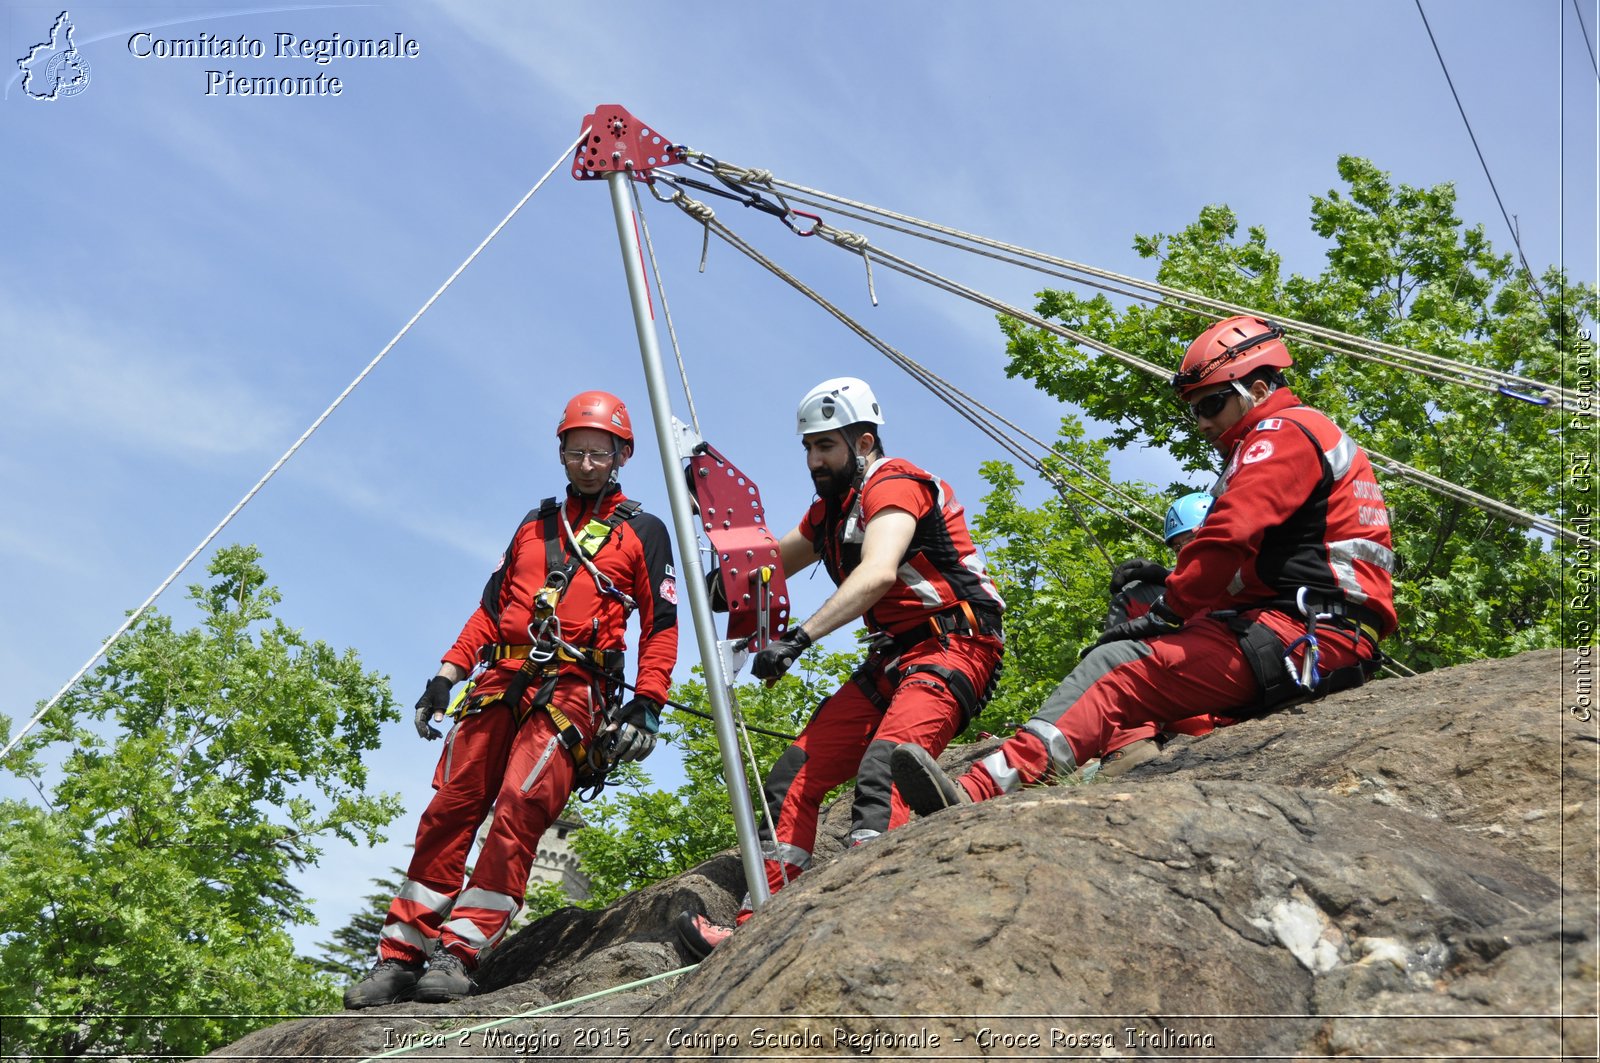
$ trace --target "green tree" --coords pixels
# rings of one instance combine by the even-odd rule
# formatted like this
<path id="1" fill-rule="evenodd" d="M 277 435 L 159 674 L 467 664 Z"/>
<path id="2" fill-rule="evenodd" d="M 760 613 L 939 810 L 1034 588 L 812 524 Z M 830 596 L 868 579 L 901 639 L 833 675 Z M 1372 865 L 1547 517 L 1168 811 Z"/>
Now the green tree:
<path id="1" fill-rule="evenodd" d="M 1010 463 L 992 460 L 980 468 L 991 489 L 972 525 L 973 536 L 983 544 L 989 573 L 1006 605 L 1004 665 L 996 694 L 971 729 L 1006 733 L 1027 720 L 1100 633 L 1109 602 L 1108 583 L 1112 564 L 1134 557 L 1147 557 L 1171 564 L 1159 537 L 1162 515 L 1169 500 L 1144 483 L 1120 483 L 1121 491 L 1144 506 L 1143 511 L 1129 505 L 1131 522 L 1102 508 L 1085 504 L 1082 494 L 1068 491 L 1032 509 L 1022 502 L 1023 481 Z M 1054 450 L 1072 461 L 1071 466 L 1052 456 L 1046 467 L 1064 483 L 1099 498 L 1108 494 L 1094 479 L 1111 480 L 1106 442 L 1087 439 L 1082 423 L 1075 418 L 1064 420 Z"/>
<path id="2" fill-rule="evenodd" d="M 1577 388 L 1581 361 L 1561 354 L 1577 348 L 1579 324 L 1596 316 L 1595 286 L 1571 284 L 1559 269 L 1546 270 L 1537 293 L 1507 255 L 1496 255 L 1481 226 L 1462 226 L 1449 183 L 1424 189 L 1396 183 L 1367 160 L 1346 156 L 1337 165 L 1345 187 L 1311 199 L 1311 228 L 1328 242 L 1325 268 L 1317 276 L 1288 275 L 1259 226 L 1244 231 L 1226 206 L 1209 206 L 1182 232 L 1135 237 L 1135 250 L 1158 263 L 1157 279 L 1164 284 L 1461 361 Z M 1392 517 L 1399 567 L 1396 592 L 1403 625 L 1386 650 L 1419 670 L 1557 643 L 1562 565 L 1545 542 L 1493 516 L 1380 473 Z M 1327 412 L 1363 445 L 1530 512 L 1564 518 L 1559 454 L 1551 439 L 1563 419 L 1519 399 L 1462 388 L 1389 365 L 1337 355 L 1297 342 L 1290 386 L 1307 402 Z M 1216 454 L 1188 425 L 1169 387 L 1017 321 L 1005 319 L 1009 370 L 1107 425 L 1113 446 L 1150 442 L 1168 449 L 1191 471 L 1213 474 Z M 1107 298 L 1046 289 L 1039 294 L 1038 312 L 1155 363 L 1176 367 L 1186 344 L 1212 320 L 1170 305 L 1118 307 Z"/>
<path id="3" fill-rule="evenodd" d="M 591 881 L 592 894 L 583 907 L 602 908 L 630 891 L 680 873 L 737 843 L 713 722 L 669 709 L 662 740 L 682 748 L 686 783 L 673 792 L 648 789 L 649 777 L 636 765 L 630 765 L 631 775 L 612 777 L 618 796 L 604 797 L 583 808 L 586 825 L 573 833 L 571 843 Z M 736 687 L 740 713 L 748 725 L 788 734 L 798 733 L 821 701 L 853 670 L 859 655 L 817 652 L 803 657 L 796 669 L 770 688 L 754 682 Z M 788 744 L 787 740 L 754 733 L 750 737 L 757 764 L 764 773 Z M 701 712 L 710 711 L 704 680 L 696 679 L 674 686 L 673 699 Z M 762 798 L 755 783 L 748 778 L 744 783 L 760 819 Z M 563 905 L 547 893 L 541 900 L 553 909 Z"/>
<path id="4" fill-rule="evenodd" d="M 253 1017 L 327 1010 L 336 1000 L 331 982 L 293 952 L 288 926 L 311 921 L 311 910 L 289 880 L 290 871 L 315 863 L 324 837 L 374 842 L 401 808 L 396 795 L 368 796 L 362 754 L 378 746 L 380 723 L 398 717 L 385 678 L 364 670 L 353 650 L 339 654 L 271 616 L 279 600 L 252 546 L 218 550 L 208 569 L 214 582 L 188 589 L 200 623 L 182 632 L 160 613 L 144 617 L 8 757 L 4 767 L 33 786 L 39 801 L 0 801 L 0 970 L 0 1011 L 22 1016 L 4 1023 L 6 1055 L 199 1055 L 271 1020 Z M 59 768 L 46 772 L 45 753 L 61 758 Z"/>

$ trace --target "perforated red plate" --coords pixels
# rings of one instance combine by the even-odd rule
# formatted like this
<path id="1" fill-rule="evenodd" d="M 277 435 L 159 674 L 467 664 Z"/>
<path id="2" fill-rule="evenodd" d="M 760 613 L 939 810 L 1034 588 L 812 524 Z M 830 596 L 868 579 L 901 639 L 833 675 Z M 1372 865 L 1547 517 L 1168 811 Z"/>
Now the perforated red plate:
<path id="1" fill-rule="evenodd" d="M 647 174 L 655 168 L 681 163 L 683 159 L 677 148 L 658 131 L 646 126 L 620 105 L 603 104 L 585 118 L 580 128 L 588 128 L 589 134 L 577 150 L 573 165 L 573 176 L 579 180 L 600 179 L 613 172 L 630 171 L 636 174 Z"/>

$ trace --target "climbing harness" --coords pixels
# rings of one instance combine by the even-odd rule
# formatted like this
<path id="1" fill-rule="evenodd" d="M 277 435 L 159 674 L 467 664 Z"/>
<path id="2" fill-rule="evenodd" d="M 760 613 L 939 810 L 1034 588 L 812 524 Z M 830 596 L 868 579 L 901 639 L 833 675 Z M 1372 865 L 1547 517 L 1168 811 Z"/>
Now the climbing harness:
<path id="1" fill-rule="evenodd" d="M 1305 587 L 1300 587 L 1292 600 L 1275 599 L 1246 610 L 1213 612 L 1211 617 L 1224 621 L 1237 640 L 1262 693 L 1259 699 L 1241 718 L 1262 715 L 1361 685 L 1378 672 L 1386 660 L 1379 646 L 1381 618 L 1376 612 L 1337 598 L 1317 598 Z M 1357 655 L 1364 644 L 1370 648 L 1372 656 L 1338 669 L 1322 670 L 1319 626 L 1339 637 L 1349 638 Z M 1276 633 L 1257 618 L 1260 610 L 1280 611 L 1305 618 L 1306 631 L 1284 647 Z M 1292 658 L 1298 649 L 1303 653 L 1298 667 Z"/>
<path id="2" fill-rule="evenodd" d="M 550 496 L 526 516 L 518 529 L 539 520 L 545 548 L 546 580 L 533 596 L 533 618 L 528 627 L 529 642 L 521 644 L 497 643 L 482 648 L 478 668 L 451 707 L 457 718 L 504 703 L 520 723 L 535 711 L 545 710 L 556 724 L 559 743 L 571 753 L 578 767 L 578 791 L 581 800 L 591 800 L 603 791 L 610 766 L 604 737 L 615 723 L 622 703 L 624 655 L 620 650 L 577 646 L 564 639 L 556 612 L 580 566 L 591 576 L 600 595 L 616 599 L 629 617 L 638 605 L 591 561 L 618 527 L 641 512 L 641 505 L 632 499 L 619 503 L 608 517 L 592 519 L 575 533 L 558 498 Z M 568 665 L 581 667 L 591 676 L 591 690 L 599 691 L 601 713 L 595 724 L 595 741 L 590 741 L 553 700 L 557 686 Z M 484 669 L 509 658 L 524 662 L 501 691 L 480 697 L 472 693 Z M 502 570 L 487 583 L 481 604 L 486 614 L 498 624 Z M 529 688 L 535 692 L 524 702 Z"/>

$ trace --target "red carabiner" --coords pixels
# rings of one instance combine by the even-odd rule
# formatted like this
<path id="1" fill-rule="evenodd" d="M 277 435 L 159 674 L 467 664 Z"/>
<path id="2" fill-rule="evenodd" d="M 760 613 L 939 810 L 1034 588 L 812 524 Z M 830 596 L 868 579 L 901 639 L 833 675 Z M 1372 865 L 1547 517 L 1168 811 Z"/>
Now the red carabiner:
<path id="1" fill-rule="evenodd" d="M 820 216 L 791 208 L 783 219 L 785 224 L 798 236 L 807 237 L 815 235 L 816 230 L 822 223 Z M 803 230 L 789 219 L 796 216 L 810 219 L 813 223 L 810 228 Z"/>

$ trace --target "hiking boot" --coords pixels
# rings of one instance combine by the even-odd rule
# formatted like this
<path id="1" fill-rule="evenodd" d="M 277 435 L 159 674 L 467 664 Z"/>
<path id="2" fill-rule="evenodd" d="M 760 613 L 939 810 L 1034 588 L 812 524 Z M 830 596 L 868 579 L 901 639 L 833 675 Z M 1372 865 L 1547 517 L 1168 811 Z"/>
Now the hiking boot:
<path id="1" fill-rule="evenodd" d="M 1101 779 L 1112 779 L 1125 774 L 1134 768 L 1159 756 L 1162 748 L 1155 739 L 1145 739 L 1133 742 L 1101 757 L 1097 776 Z"/>
<path id="2" fill-rule="evenodd" d="M 955 805 L 971 803 L 972 799 L 965 789 L 941 769 L 928 751 L 915 743 L 907 743 L 897 746 L 891 753 L 890 761 L 893 780 L 906 804 L 919 815 L 926 816 Z"/>
<path id="3" fill-rule="evenodd" d="M 698 960 L 704 960 L 716 948 L 732 935 L 734 928 L 713 922 L 706 916 L 685 911 L 678 916 L 674 924 L 680 938 L 690 953 Z"/>
<path id="4" fill-rule="evenodd" d="M 444 1003 L 460 999 L 473 993 L 476 986 L 463 960 L 453 952 L 440 946 L 434 953 L 427 970 L 421 977 L 416 986 L 415 999 L 423 1003 Z"/>
<path id="5" fill-rule="evenodd" d="M 422 961 L 410 962 L 385 957 L 359 982 L 346 990 L 343 997 L 343 1008 L 350 1010 L 386 1005 L 411 999 L 423 970 Z"/>

